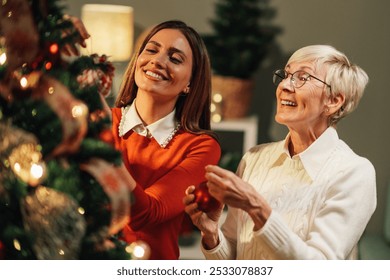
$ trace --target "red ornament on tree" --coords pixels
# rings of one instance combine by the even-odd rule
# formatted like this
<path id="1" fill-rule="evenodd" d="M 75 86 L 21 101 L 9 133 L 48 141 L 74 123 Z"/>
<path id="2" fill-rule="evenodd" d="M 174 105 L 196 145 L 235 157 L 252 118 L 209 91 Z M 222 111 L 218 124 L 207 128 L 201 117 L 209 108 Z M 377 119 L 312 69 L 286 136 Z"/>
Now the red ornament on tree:
<path id="1" fill-rule="evenodd" d="M 202 183 L 198 185 L 195 189 L 193 193 L 195 196 L 195 201 L 198 205 L 198 209 L 202 211 L 207 213 L 208 212 L 217 210 L 220 206 L 220 202 L 210 195 L 209 191 L 208 190 L 207 182 L 202 182 Z"/>
<path id="2" fill-rule="evenodd" d="M 4 260 L 5 258 L 5 247 L 1 241 L 0 242 L 0 260 Z"/>
<path id="3" fill-rule="evenodd" d="M 111 129 L 105 129 L 101 131 L 99 135 L 99 139 L 106 143 L 111 145 L 114 146 L 115 144 L 114 136 L 113 135 Z"/>

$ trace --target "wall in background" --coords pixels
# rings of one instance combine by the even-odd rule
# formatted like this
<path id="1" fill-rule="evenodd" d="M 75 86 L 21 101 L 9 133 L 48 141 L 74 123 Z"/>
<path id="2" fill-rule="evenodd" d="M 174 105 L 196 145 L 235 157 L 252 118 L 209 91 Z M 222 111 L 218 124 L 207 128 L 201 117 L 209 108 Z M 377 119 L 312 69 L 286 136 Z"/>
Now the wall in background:
<path id="1" fill-rule="evenodd" d="M 390 94 L 388 86 L 390 59 L 390 38 L 389 34 L 390 18 L 387 13 L 390 9 L 390 2 L 383 0 L 368 1 L 364 0 L 330 0 L 326 1 L 298 0 L 290 1 L 274 0 L 270 2 L 278 13 L 273 22 L 283 28 L 283 33 L 279 35 L 274 47 L 260 69 L 255 73 L 256 81 L 256 93 L 252 104 L 251 113 L 258 115 L 260 119 L 259 130 L 259 143 L 283 139 L 287 130 L 274 121 L 274 89 L 271 79 L 273 70 L 284 66 L 287 59 L 293 51 L 303 46 L 311 44 L 331 44 L 341 51 L 345 52 L 350 59 L 364 69 L 370 77 L 370 81 L 363 98 L 356 112 L 340 122 L 338 129 L 340 137 L 346 141 L 355 152 L 371 160 L 377 170 L 378 200 L 378 207 L 367 229 L 371 232 L 381 232 L 384 209 L 385 186 L 390 180 L 389 174 L 390 170 L 390 111 L 387 107 L 390 102 Z M 208 33 L 211 29 L 207 20 L 213 17 L 215 0 L 202 1 L 184 0 L 144 0 L 140 1 L 132 0 L 92 1 L 70 0 L 65 2 L 68 7 L 67 12 L 78 17 L 83 4 L 90 3 L 104 3 L 126 5 L 132 6 L 134 10 L 136 36 L 144 29 L 165 20 L 172 19 L 179 19 L 185 21 L 201 33 Z"/>

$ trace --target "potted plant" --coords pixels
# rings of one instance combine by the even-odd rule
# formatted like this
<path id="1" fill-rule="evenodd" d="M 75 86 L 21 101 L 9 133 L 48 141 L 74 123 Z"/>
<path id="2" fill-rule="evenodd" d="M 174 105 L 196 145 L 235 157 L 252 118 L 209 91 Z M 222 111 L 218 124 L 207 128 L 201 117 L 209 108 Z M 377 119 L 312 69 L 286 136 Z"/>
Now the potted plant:
<path id="1" fill-rule="evenodd" d="M 253 75 L 266 56 L 269 45 L 279 31 L 277 27 L 267 25 L 265 22 L 274 16 L 274 10 L 268 6 L 269 0 L 218 0 L 215 4 L 215 18 L 210 20 L 213 32 L 202 36 L 209 52 L 213 74 L 212 81 L 213 93 L 219 93 L 222 97 L 222 117 L 228 119 L 245 117 L 248 111 L 250 102 L 252 98 L 254 85 Z"/>

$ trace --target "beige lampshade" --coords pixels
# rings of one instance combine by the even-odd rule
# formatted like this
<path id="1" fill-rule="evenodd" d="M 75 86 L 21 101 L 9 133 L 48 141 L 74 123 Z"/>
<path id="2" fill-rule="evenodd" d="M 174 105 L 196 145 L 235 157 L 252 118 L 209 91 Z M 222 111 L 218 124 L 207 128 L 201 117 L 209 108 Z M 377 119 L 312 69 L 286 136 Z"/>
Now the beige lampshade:
<path id="1" fill-rule="evenodd" d="M 86 41 L 87 45 L 87 49 L 81 51 L 85 54 L 97 53 L 99 55 L 105 55 L 109 56 L 111 61 L 126 61 L 130 59 L 133 49 L 134 28 L 133 7 L 118 5 L 92 4 L 87 4 L 82 7 L 82 20 L 88 32 L 92 36 Z"/>

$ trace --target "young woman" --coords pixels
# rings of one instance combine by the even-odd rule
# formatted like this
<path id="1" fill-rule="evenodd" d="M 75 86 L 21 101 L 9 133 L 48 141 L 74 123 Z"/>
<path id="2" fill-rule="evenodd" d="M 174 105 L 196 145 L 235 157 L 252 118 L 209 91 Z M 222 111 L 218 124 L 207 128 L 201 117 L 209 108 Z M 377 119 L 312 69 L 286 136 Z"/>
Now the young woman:
<path id="1" fill-rule="evenodd" d="M 196 185 L 205 180 L 205 166 L 218 163 L 220 156 L 220 147 L 214 135 L 210 130 L 211 73 L 208 55 L 203 42 L 195 30 L 180 21 L 168 21 L 155 26 L 145 38 L 128 67 L 112 113 L 113 129 L 116 147 L 122 152 L 124 163 L 132 179 L 128 181 L 133 196 L 130 221 L 123 230 L 123 238 L 129 243 L 139 240 L 145 241 L 151 248 L 151 259 L 179 259 L 178 239 L 185 213 L 182 200 L 189 185 Z"/>

